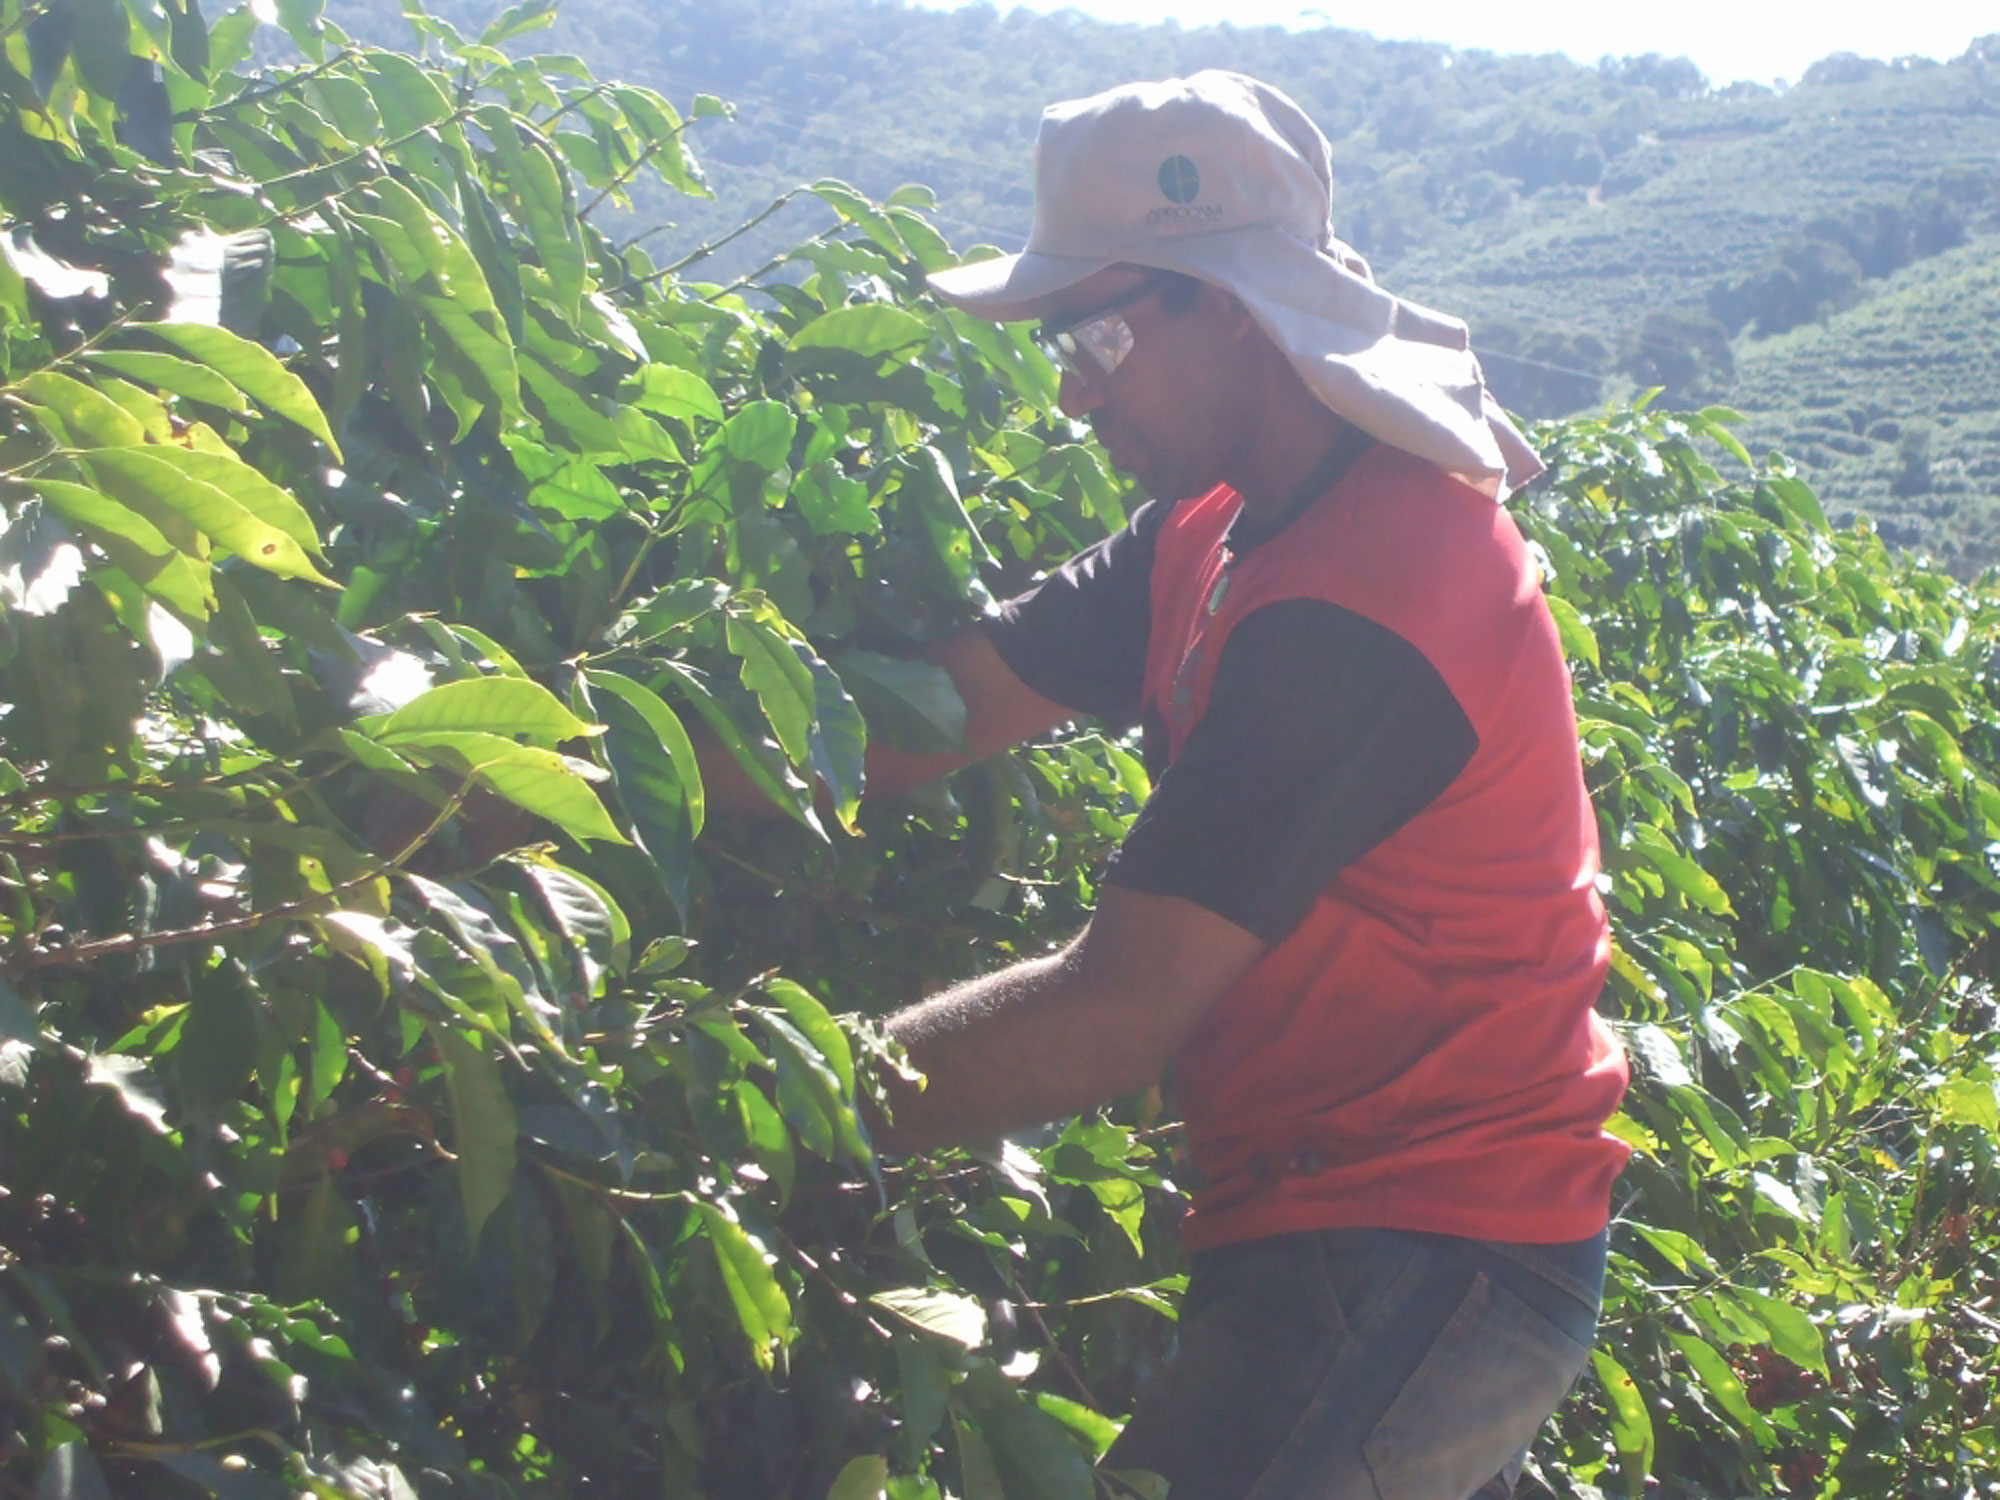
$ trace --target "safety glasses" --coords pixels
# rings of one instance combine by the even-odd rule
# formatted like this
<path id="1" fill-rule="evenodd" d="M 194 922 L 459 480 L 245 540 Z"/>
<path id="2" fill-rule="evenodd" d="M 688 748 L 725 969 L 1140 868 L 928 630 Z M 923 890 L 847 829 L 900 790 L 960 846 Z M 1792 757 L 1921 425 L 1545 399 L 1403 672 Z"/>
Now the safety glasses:
<path id="1" fill-rule="evenodd" d="M 1086 381 L 1098 381 L 1109 377 L 1130 353 L 1134 342 L 1133 333 L 1122 312 L 1164 287 L 1168 277 L 1163 272 L 1142 280 L 1104 305 L 1061 324 L 1043 324 L 1037 331 L 1036 338 L 1054 364 Z"/>

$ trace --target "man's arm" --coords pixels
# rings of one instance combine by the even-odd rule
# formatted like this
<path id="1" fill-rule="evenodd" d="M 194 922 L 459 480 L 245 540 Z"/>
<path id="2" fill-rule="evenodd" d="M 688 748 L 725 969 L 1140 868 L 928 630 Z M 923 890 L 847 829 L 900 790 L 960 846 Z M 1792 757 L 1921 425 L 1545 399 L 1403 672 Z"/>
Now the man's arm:
<path id="1" fill-rule="evenodd" d="M 926 653 L 926 660 L 947 670 L 966 708 L 964 750 L 927 755 L 914 754 L 872 737 L 867 748 L 866 770 L 869 794 L 893 797 L 1008 748 L 1042 736 L 1077 717 L 1075 712 L 1036 693 L 1007 665 L 984 630 L 975 626 L 945 639 Z"/>
<path id="2" fill-rule="evenodd" d="M 871 736 L 866 753 L 867 795 L 893 797 L 1012 746 L 1036 738 L 1076 717 L 1075 712 L 1036 693 L 1009 668 L 984 631 L 975 626 L 943 640 L 926 652 L 926 660 L 947 670 L 967 710 L 964 750 L 925 755 L 904 751 Z M 778 810 L 723 746 L 704 730 L 690 726 L 709 807 L 733 812 L 772 813 Z"/>
<path id="3" fill-rule="evenodd" d="M 890 1148 L 909 1150 L 989 1138 L 1068 1115 L 1152 1083 L 1208 1010 L 1266 950 L 1263 940 L 1187 899 L 1107 887 L 1085 932 L 1061 951 L 964 983 L 893 1016 L 887 1024 L 927 1080 L 924 1089 L 892 1082 L 893 1127 L 877 1133 Z"/>

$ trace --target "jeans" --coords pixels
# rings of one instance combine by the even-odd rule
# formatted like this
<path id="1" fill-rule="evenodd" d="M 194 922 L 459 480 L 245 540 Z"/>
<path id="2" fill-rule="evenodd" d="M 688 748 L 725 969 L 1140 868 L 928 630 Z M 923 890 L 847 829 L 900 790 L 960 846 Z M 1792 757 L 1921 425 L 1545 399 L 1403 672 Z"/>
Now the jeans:
<path id="1" fill-rule="evenodd" d="M 1563 1246 L 1516 1245 L 1389 1230 L 1336 1230 L 1290 1234 L 1196 1254 L 1175 1358 L 1143 1398 L 1103 1466 L 1156 1472 L 1170 1481 L 1170 1500 L 1459 1500 L 1510 1494 L 1537 1429 L 1559 1404 L 1585 1362 L 1597 1319 L 1605 1262 L 1606 1236 Z"/>

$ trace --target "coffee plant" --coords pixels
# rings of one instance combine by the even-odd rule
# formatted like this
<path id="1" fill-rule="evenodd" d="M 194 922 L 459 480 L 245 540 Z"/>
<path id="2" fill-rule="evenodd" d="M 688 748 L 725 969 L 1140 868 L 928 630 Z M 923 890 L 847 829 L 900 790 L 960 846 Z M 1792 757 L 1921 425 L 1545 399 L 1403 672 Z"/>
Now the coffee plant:
<path id="1" fill-rule="evenodd" d="M 714 247 L 605 228 L 638 182 L 704 194 L 686 123 L 727 107 L 597 80 L 578 59 L 525 50 L 550 10 L 530 0 L 472 38 L 412 5 L 413 51 L 356 45 L 307 0 L 203 14 L 196 0 L 0 0 L 0 1493 L 54 1497 L 559 1495 L 1042 1500 L 1150 1492 L 1093 1464 L 1168 1355 L 1182 1275 L 1172 1123 L 1145 1097 L 977 1153 L 878 1159 L 863 1105 L 894 1057 L 873 1019 L 968 972 L 1046 950 L 1087 919 L 1096 872 L 1150 788 L 1131 746 L 1088 727 L 970 768 L 905 800 L 864 800 L 868 744 L 931 755 L 958 743 L 965 709 L 923 650 L 1122 520 L 1130 497 L 1086 435 L 1054 411 L 1055 377 L 1028 338 L 929 301 L 922 274 L 953 256 L 915 188 L 875 203 L 831 179 L 801 187 L 831 226 L 742 281 L 703 280 Z M 2000 598 L 1830 526 L 1795 473 L 1742 452 L 1722 414 L 1635 410 L 1541 430 L 1552 477 L 1518 499 L 1570 651 L 1618 941 L 1608 1009 L 1635 1056 L 1601 1353 L 1536 1455 L 1536 1479 L 1557 1494 L 1995 1494 L 1995 978 L 2000 899 Z"/>

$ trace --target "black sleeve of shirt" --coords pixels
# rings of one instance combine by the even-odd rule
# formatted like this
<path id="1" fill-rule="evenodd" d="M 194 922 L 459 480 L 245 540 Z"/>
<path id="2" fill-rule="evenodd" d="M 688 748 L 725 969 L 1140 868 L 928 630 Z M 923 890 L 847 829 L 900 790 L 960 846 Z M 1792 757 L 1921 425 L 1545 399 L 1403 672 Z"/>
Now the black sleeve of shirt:
<path id="1" fill-rule="evenodd" d="M 1291 934 L 1332 877 L 1421 812 L 1456 778 L 1476 749 L 1477 733 L 1441 676 L 1411 643 L 1373 620 L 1324 601 L 1299 598 L 1265 606 L 1235 625 L 1223 652 L 1208 707 L 1133 825 L 1106 877 L 1114 886 L 1189 899 L 1274 945 Z"/>
<path id="2" fill-rule="evenodd" d="M 1169 509 L 1151 500 L 1134 512 L 1126 527 L 1073 557 L 1032 589 L 1004 603 L 980 625 L 1010 669 L 1035 692 L 1074 711 L 1093 715 L 1118 728 L 1135 723 L 1139 715 L 1150 627 L 1150 588 L 1156 537 Z"/>

